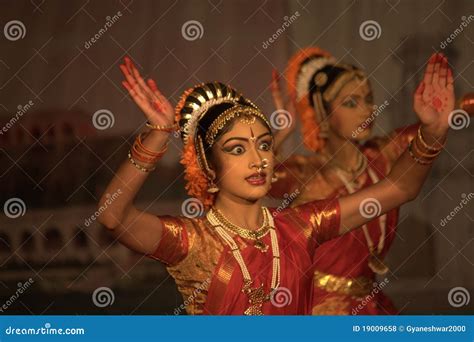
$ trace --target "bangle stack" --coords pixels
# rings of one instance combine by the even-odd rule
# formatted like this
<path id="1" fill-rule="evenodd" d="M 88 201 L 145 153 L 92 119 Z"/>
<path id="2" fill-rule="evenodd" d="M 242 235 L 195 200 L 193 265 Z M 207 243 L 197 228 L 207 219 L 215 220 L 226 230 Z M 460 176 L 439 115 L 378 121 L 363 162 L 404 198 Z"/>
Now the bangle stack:
<path id="1" fill-rule="evenodd" d="M 135 140 L 134 144 L 132 145 L 132 149 L 128 152 L 128 157 L 130 161 L 135 167 L 141 171 L 146 172 L 150 172 L 156 169 L 153 167 L 149 168 L 139 164 L 138 162 L 148 164 L 155 164 L 166 152 L 168 146 L 167 142 L 161 151 L 153 151 L 144 146 L 142 142 L 142 137 L 143 133 L 140 133 Z"/>
<path id="2" fill-rule="evenodd" d="M 147 121 L 146 123 L 146 127 L 152 130 L 155 130 L 167 132 L 169 133 L 177 131 L 179 127 L 177 123 L 176 122 L 170 125 L 154 125 Z"/>
<path id="3" fill-rule="evenodd" d="M 421 125 L 418 129 L 417 135 L 410 143 L 408 149 L 411 157 L 418 163 L 424 165 L 428 165 L 432 164 L 438 155 L 440 154 L 444 147 L 444 144 L 440 146 L 434 146 L 427 144 L 423 137 L 421 130 Z"/>
<path id="4" fill-rule="evenodd" d="M 128 157 L 131 163 L 139 170 L 143 172 L 150 172 L 156 169 L 153 167 L 147 167 L 139 163 L 149 164 L 153 165 L 166 153 L 168 145 L 168 141 L 165 145 L 161 151 L 153 151 L 144 146 L 142 142 L 142 137 L 143 133 L 140 133 L 135 140 L 133 144 L 131 149 L 128 154 Z M 154 125 L 147 121 L 145 126 L 151 130 L 160 131 L 169 133 L 173 132 L 179 129 L 177 121 L 170 125 Z"/>

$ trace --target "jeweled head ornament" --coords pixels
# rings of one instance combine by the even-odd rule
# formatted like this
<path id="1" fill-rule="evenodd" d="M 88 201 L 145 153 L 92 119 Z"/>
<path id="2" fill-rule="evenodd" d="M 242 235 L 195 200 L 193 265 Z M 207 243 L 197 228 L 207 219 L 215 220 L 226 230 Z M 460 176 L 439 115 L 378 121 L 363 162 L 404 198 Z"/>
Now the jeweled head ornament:
<path id="1" fill-rule="evenodd" d="M 327 118 L 327 104 L 333 100 L 345 84 L 355 78 L 366 78 L 365 74 L 359 69 L 351 65 L 339 63 L 329 53 L 318 47 L 310 47 L 301 50 L 292 57 L 288 63 L 286 76 L 288 91 L 302 122 L 303 139 L 306 147 L 313 151 L 316 151 L 323 147 L 328 133 L 329 125 Z"/>

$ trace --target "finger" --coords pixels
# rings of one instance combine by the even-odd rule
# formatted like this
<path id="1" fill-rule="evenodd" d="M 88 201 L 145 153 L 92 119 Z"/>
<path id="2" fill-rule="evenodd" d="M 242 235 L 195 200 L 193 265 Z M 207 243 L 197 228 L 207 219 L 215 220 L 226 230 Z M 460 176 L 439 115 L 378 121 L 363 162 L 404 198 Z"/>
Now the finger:
<path id="1" fill-rule="evenodd" d="M 122 83 L 127 90 L 129 91 L 130 95 L 132 95 L 131 90 L 138 96 L 144 100 L 146 100 L 146 98 L 143 94 L 139 86 L 133 77 L 129 74 L 127 69 L 125 65 L 120 65 L 120 68 L 124 74 L 126 78 L 126 80 L 127 86 L 126 86 Z"/>
<path id="2" fill-rule="evenodd" d="M 132 73 L 135 79 L 142 89 L 143 93 L 147 96 L 153 101 L 154 99 L 154 94 L 146 84 L 140 74 L 138 70 L 133 63 L 131 63 Z"/>
<path id="3" fill-rule="evenodd" d="M 423 80 L 424 84 L 431 84 L 432 80 L 433 72 L 437 54 L 433 54 L 430 58 L 428 62 L 427 66 L 425 70 L 424 78 Z"/>
<path id="4" fill-rule="evenodd" d="M 453 82 L 454 84 L 453 74 L 451 69 L 449 68 L 448 67 L 447 80 L 447 88 L 451 91 L 455 90 L 454 89 Z"/>
<path id="5" fill-rule="evenodd" d="M 129 73 L 132 74 L 132 72 L 131 63 L 132 63 L 130 58 L 127 56 L 124 57 L 125 63 L 125 65 Z"/>
<path id="6" fill-rule="evenodd" d="M 126 79 L 126 80 L 132 88 L 134 88 L 136 83 L 137 83 L 135 79 L 131 74 L 126 66 L 127 65 L 122 64 L 119 66 L 122 72 Z"/>
<path id="7" fill-rule="evenodd" d="M 140 108 L 144 113 L 148 113 L 150 112 L 150 108 L 148 104 L 148 101 L 137 92 L 128 82 L 124 81 L 123 80 L 122 84 L 128 91 L 130 95 L 134 101 Z"/>
<path id="8" fill-rule="evenodd" d="M 447 58 L 445 57 L 443 57 L 440 68 L 439 77 L 439 86 L 443 88 L 446 86 L 447 82 L 448 64 Z"/>
<path id="9" fill-rule="evenodd" d="M 167 99 L 164 96 L 159 90 L 157 86 L 155 81 L 151 78 L 147 80 L 147 82 L 151 90 L 158 99 L 163 102 L 163 101 Z"/>
<path id="10" fill-rule="evenodd" d="M 425 85 L 423 81 L 418 85 L 418 86 L 415 92 L 415 96 L 416 98 L 420 98 L 421 100 L 425 87 Z"/>
<path id="11" fill-rule="evenodd" d="M 439 75 L 442 58 L 440 55 L 437 55 L 437 58 L 434 67 L 433 75 L 432 80 L 432 84 L 435 85 L 439 84 Z"/>

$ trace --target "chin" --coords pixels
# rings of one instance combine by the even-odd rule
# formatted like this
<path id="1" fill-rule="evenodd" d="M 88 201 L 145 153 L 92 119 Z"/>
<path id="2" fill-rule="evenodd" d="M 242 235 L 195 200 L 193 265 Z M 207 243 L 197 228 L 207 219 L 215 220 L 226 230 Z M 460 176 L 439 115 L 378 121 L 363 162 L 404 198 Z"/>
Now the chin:
<path id="1" fill-rule="evenodd" d="M 354 138 L 351 137 L 353 140 L 358 141 L 366 140 L 369 136 L 370 137 L 372 130 L 369 128 L 367 128 L 365 129 L 356 135 L 356 137 Z"/>

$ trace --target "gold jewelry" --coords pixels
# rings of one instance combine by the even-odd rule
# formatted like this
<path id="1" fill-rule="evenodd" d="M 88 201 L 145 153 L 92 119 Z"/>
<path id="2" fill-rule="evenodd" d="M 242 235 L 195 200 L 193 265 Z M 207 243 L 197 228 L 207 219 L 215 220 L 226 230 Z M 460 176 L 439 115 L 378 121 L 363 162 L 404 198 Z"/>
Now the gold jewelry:
<path id="1" fill-rule="evenodd" d="M 261 119 L 266 122 L 268 127 L 271 127 L 266 118 L 260 111 L 255 108 L 248 106 L 240 105 L 236 105 L 222 112 L 213 122 L 206 133 L 205 139 L 208 145 L 211 146 L 214 144 L 217 135 L 221 129 L 225 126 L 227 122 L 236 117 L 242 117 L 244 122 L 250 124 L 255 122 L 255 117 L 259 117 Z M 253 117 L 253 121 L 249 119 Z"/>
<path id="2" fill-rule="evenodd" d="M 421 124 L 418 128 L 417 135 L 418 138 L 423 148 L 424 148 L 430 151 L 439 151 L 443 149 L 445 144 L 443 141 L 443 144 L 441 146 L 437 147 L 427 144 L 424 139 L 422 133 L 421 128 Z"/>
<path id="3" fill-rule="evenodd" d="M 173 124 L 167 125 L 154 125 L 147 121 L 146 123 L 146 127 L 151 129 L 154 130 L 169 132 L 173 132 L 178 130 L 179 129 L 179 125 L 175 122 Z"/>
<path id="4" fill-rule="evenodd" d="M 429 165 L 433 163 L 434 159 L 429 159 L 429 160 L 421 158 L 415 154 L 415 153 L 413 150 L 413 139 L 409 144 L 408 149 L 410 156 L 414 159 L 416 163 L 423 165 Z"/>
<path id="5" fill-rule="evenodd" d="M 424 158 L 429 159 L 433 159 L 437 157 L 441 152 L 442 151 L 441 149 L 435 152 L 431 153 L 427 153 L 423 152 L 421 148 L 419 147 L 417 142 L 420 140 L 418 138 L 414 138 L 416 139 L 413 139 L 413 151 L 418 155 Z"/>
<path id="6" fill-rule="evenodd" d="M 263 215 L 264 219 L 261 227 L 256 230 L 251 230 L 243 228 L 234 224 L 227 219 L 221 211 L 216 208 L 211 208 L 210 212 L 221 225 L 225 229 L 232 233 L 239 235 L 243 238 L 248 239 L 254 241 L 254 247 L 258 249 L 262 252 L 266 252 L 268 250 L 268 246 L 260 240 L 269 232 L 270 227 L 269 224 L 269 220 L 266 214 L 266 212 L 262 207 Z"/>
<path id="7" fill-rule="evenodd" d="M 208 186 L 207 192 L 212 194 L 215 193 L 219 192 L 220 189 L 217 186 L 213 181 L 210 181 L 209 188 Z"/>
<path id="8" fill-rule="evenodd" d="M 374 243 L 368 231 L 367 224 L 362 225 L 362 229 L 366 240 L 370 255 L 368 261 L 368 266 L 374 273 L 379 274 L 385 274 L 388 270 L 388 268 L 379 257 L 383 250 L 385 244 L 386 232 L 386 221 L 388 215 L 384 214 L 379 217 L 380 227 L 380 237 L 378 243 L 377 248 L 375 248 Z M 343 183 L 349 194 L 355 193 L 356 189 L 352 185 L 350 181 L 348 181 L 339 169 L 336 173 Z M 379 183 L 379 179 L 376 173 L 369 167 L 367 167 L 368 174 L 371 179 L 373 184 Z"/>
<path id="9" fill-rule="evenodd" d="M 248 297 L 250 306 L 244 311 L 244 315 L 263 315 L 262 307 L 265 302 L 269 301 L 275 290 L 277 290 L 280 284 L 281 276 L 280 254 L 274 222 L 267 208 L 262 207 L 262 209 L 270 227 L 271 243 L 273 256 L 272 263 L 272 273 L 271 288 L 269 293 L 265 294 L 263 283 L 258 287 L 252 288 L 253 281 L 248 270 L 238 246 L 233 238 L 227 233 L 222 224 L 213 214 L 213 210 L 210 210 L 207 214 L 207 219 L 227 245 L 228 245 L 241 270 L 243 276 L 244 282 L 242 290 Z"/>
<path id="10" fill-rule="evenodd" d="M 271 183 L 276 183 L 278 180 L 278 176 L 275 174 L 273 174 L 271 179 Z"/>
<path id="11" fill-rule="evenodd" d="M 133 159 L 130 151 L 129 150 L 128 157 L 129 159 L 132 164 L 139 170 L 143 172 L 150 172 L 155 170 L 157 168 L 155 167 L 149 168 L 143 167 L 145 166 L 140 165 Z"/>

